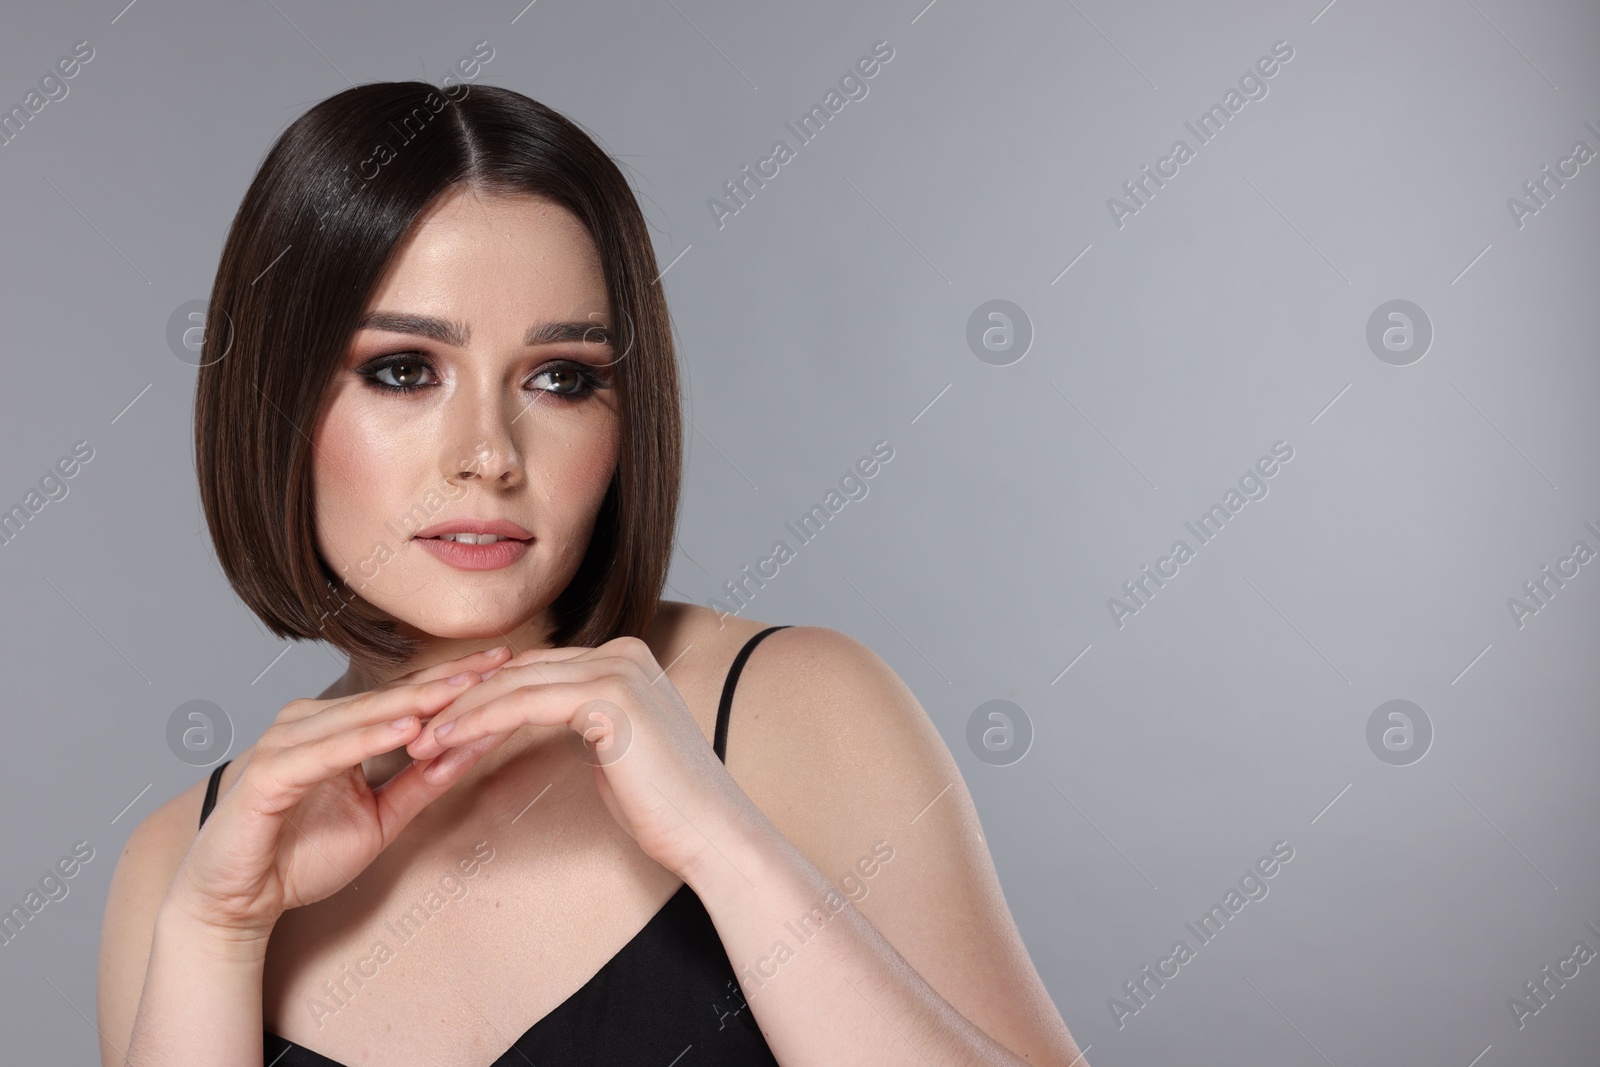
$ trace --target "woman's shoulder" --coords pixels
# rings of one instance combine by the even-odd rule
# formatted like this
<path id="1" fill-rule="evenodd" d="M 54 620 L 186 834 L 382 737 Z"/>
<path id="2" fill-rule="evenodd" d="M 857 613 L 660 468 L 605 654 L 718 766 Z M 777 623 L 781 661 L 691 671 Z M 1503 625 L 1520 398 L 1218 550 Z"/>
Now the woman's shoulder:
<path id="1" fill-rule="evenodd" d="M 154 894 L 154 905 L 159 903 L 198 831 L 202 806 L 211 770 L 205 770 L 187 788 L 160 805 L 142 819 L 131 832 L 119 856 L 111 889 L 112 897 L 135 898 L 147 905 L 151 903 L 147 898 Z"/>
<path id="2" fill-rule="evenodd" d="M 752 692 L 783 689 L 796 705 L 816 706 L 815 700 L 859 680 L 860 670 L 881 673 L 889 670 L 873 652 L 854 638 L 832 628 L 736 616 L 692 603 L 663 599 L 645 640 L 659 664 L 666 669 L 680 689 L 695 687 L 719 693 L 740 651 L 756 637 L 771 629 L 752 650 L 736 680 L 741 708 L 761 702 Z"/>
<path id="3" fill-rule="evenodd" d="M 791 838 L 815 858 L 860 847 L 846 827 L 854 827 L 874 798 L 894 793 L 924 803 L 960 775 L 942 737 L 910 688 L 878 654 L 858 639 L 828 626 L 790 625 L 763 638 L 739 672 L 727 743 L 727 766 L 748 795 Z M 705 676 L 675 668 L 668 671 L 686 698 L 711 707 L 740 647 L 774 623 L 730 616 L 694 605 L 662 601 L 663 610 L 672 613 L 673 639 L 655 650 L 664 668 L 673 655 L 705 664 Z M 711 652 L 696 658 L 702 644 Z"/>
<path id="4" fill-rule="evenodd" d="M 739 692 L 743 700 L 746 689 L 780 681 L 797 699 L 820 698 L 824 702 L 856 692 L 862 685 L 903 689 L 899 678 L 878 655 L 856 638 L 830 627 L 766 621 L 728 614 L 700 605 L 662 598 L 648 633 L 643 637 L 662 667 L 681 661 L 686 667 L 691 663 L 720 678 L 726 675 L 739 650 L 762 631 L 782 627 L 762 639 L 739 676 Z M 675 677 L 680 672 L 668 667 Z"/>
<path id="5" fill-rule="evenodd" d="M 696 658 L 709 661 L 712 653 L 726 651 L 733 655 L 752 638 L 766 630 L 780 628 L 760 642 L 763 648 L 783 648 L 785 653 L 804 652 L 812 656 L 859 655 L 869 651 L 853 638 L 829 627 L 794 624 L 782 620 L 768 621 L 730 614 L 697 604 L 661 598 L 656 614 L 644 639 L 662 664 L 695 646 L 707 648 L 707 654 Z M 762 658 L 772 660 L 770 653 Z"/>

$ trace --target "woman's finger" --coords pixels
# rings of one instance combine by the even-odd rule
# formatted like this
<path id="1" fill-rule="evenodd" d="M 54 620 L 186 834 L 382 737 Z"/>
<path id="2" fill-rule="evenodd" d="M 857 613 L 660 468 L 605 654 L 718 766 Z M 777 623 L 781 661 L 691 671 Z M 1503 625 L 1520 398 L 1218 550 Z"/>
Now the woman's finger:
<path id="1" fill-rule="evenodd" d="M 456 784 L 474 764 L 509 735 L 496 735 L 481 739 L 477 744 L 449 750 L 432 761 L 413 762 L 374 791 L 384 847 L 392 843 L 409 822 L 425 807 Z"/>
<path id="2" fill-rule="evenodd" d="M 594 650 L 584 646 L 557 646 L 527 649 L 485 672 L 486 677 L 500 670 L 538 663 L 567 661 L 580 658 Z"/>
<path id="3" fill-rule="evenodd" d="M 492 680 L 486 679 L 459 698 L 433 718 L 424 732 L 407 748 L 414 759 L 427 759 L 437 755 L 440 747 L 435 740 L 438 729 L 497 698 L 526 686 L 547 686 L 568 683 L 592 683 L 608 676 L 618 676 L 632 665 L 614 657 L 583 659 L 572 657 L 563 661 L 539 662 L 502 668 Z"/>
<path id="4" fill-rule="evenodd" d="M 439 756 L 423 765 L 422 774 L 425 779 L 437 782 L 452 782 L 458 779 L 468 768 L 510 736 L 511 731 L 487 735 L 470 744 L 447 750 Z"/>
<path id="5" fill-rule="evenodd" d="M 278 814 L 290 808 L 320 783 L 369 759 L 401 747 L 414 737 L 421 727 L 417 716 L 409 716 L 395 721 L 366 726 L 288 748 L 262 750 L 253 756 L 240 778 L 238 787 L 247 806 L 260 812 Z"/>
<path id="6" fill-rule="evenodd" d="M 464 671 L 451 677 L 387 689 L 369 691 L 303 719 L 273 726 L 270 742 L 273 746 L 287 748 L 348 731 L 355 728 L 412 716 L 422 719 L 430 718 L 448 706 L 473 686 L 480 683 L 480 677 L 476 672 Z"/>
<path id="7" fill-rule="evenodd" d="M 594 700 L 606 701 L 615 707 L 609 711 L 613 720 L 619 714 L 628 698 L 622 678 L 611 675 L 598 679 L 521 686 L 451 719 L 442 737 L 434 737 L 434 728 L 414 741 L 408 748 L 422 748 L 427 752 L 469 745 L 488 735 L 509 733 L 523 726 L 565 726 L 577 728 L 587 736 L 590 730 L 598 725 L 603 733 L 612 733 L 632 727 L 613 721 L 607 723 L 575 722 L 574 717 L 581 705 Z"/>
<path id="8" fill-rule="evenodd" d="M 392 684 L 413 684 L 447 678 L 465 670 L 472 670 L 480 673 L 503 665 L 511 656 L 511 648 L 503 645 L 496 648 L 484 650 L 415 671 L 396 680 Z"/>
<path id="9" fill-rule="evenodd" d="M 510 655 L 510 649 L 504 645 L 499 648 L 477 652 L 416 671 L 367 690 L 346 696 L 327 699 L 302 698 L 288 703 L 280 712 L 276 720 L 279 724 L 303 721 L 330 708 L 374 694 L 433 680 L 447 678 L 466 670 L 482 673 L 503 665 Z"/>

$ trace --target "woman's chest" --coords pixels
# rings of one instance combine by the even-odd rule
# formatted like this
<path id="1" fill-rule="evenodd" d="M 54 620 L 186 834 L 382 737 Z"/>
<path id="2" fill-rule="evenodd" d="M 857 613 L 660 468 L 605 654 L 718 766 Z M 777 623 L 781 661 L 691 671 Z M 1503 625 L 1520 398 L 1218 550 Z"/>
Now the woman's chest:
<path id="1" fill-rule="evenodd" d="M 274 931 L 264 974 L 264 1029 L 342 1064 L 460 1064 L 487 1067 L 537 1022 L 577 994 L 649 926 L 683 883 L 643 854 L 613 821 L 587 778 L 576 776 L 524 799 L 520 808 L 497 797 L 493 814 L 456 812 L 456 824 L 415 826 L 340 892 L 318 903 L 286 913 Z"/>

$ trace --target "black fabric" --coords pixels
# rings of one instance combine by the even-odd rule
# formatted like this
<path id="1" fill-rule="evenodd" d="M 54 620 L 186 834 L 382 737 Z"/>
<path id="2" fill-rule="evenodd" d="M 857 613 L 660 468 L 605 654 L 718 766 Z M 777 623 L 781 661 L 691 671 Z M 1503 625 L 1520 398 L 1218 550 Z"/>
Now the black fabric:
<path id="1" fill-rule="evenodd" d="M 205 798 L 200 805 L 200 825 L 205 825 L 205 817 L 211 814 L 211 808 L 216 808 L 216 787 L 222 784 L 222 769 L 226 768 L 233 760 L 222 760 L 218 767 L 211 772 L 211 779 L 205 785 Z"/>
<path id="2" fill-rule="evenodd" d="M 530 1028 L 488 1067 L 681 1063 L 698 1067 L 751 1067 L 777 1064 L 744 1000 L 714 925 L 698 896 L 685 883 L 617 954 L 608 960 L 588 982 Z M 786 626 L 772 626 L 752 636 L 737 654 L 723 687 L 713 741 L 714 752 L 724 761 L 734 687 L 753 648 L 767 635 Z M 277 1067 L 345 1067 L 336 1061 L 268 1032 L 264 1034 L 264 1063 Z M 202 810 L 201 825 L 213 808 L 224 763 L 212 772 Z"/>

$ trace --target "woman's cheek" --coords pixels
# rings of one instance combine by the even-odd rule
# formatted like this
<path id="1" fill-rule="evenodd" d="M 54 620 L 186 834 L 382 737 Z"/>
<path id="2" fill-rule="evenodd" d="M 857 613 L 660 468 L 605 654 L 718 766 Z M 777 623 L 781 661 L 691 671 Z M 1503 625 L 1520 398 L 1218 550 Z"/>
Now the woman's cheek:
<path id="1" fill-rule="evenodd" d="M 329 567 L 363 596 L 398 597 L 417 591 L 398 580 L 402 569 L 394 563 L 408 546 L 386 523 L 386 518 L 406 509 L 386 507 L 385 476 L 393 477 L 397 460 L 385 454 L 395 443 L 378 436 L 383 429 L 364 425 L 361 419 L 336 401 L 315 438 L 313 487 L 318 547 Z"/>
<path id="2" fill-rule="evenodd" d="M 526 443 L 524 456 L 531 460 L 529 474 L 541 483 L 546 506 L 577 514 L 598 508 L 615 471 L 619 455 L 620 426 L 615 412 L 605 408 L 601 417 L 589 419 L 573 432 L 562 433 L 555 441 L 532 440 Z M 539 457 L 548 457 L 540 470 Z"/>
<path id="3" fill-rule="evenodd" d="M 608 433 L 604 426 L 569 443 L 559 454 L 561 458 L 555 468 L 544 473 L 542 497 L 544 514 L 551 517 L 559 516 L 561 556 L 574 566 L 583 558 L 597 521 L 599 512 L 617 467 L 618 447 L 613 424 Z"/>
<path id="4" fill-rule="evenodd" d="M 330 569 L 359 592 L 378 575 L 381 554 L 366 531 L 360 517 L 364 510 L 351 486 L 360 484 L 351 480 L 349 469 L 325 468 L 314 480 L 314 509 L 318 548 Z"/>

